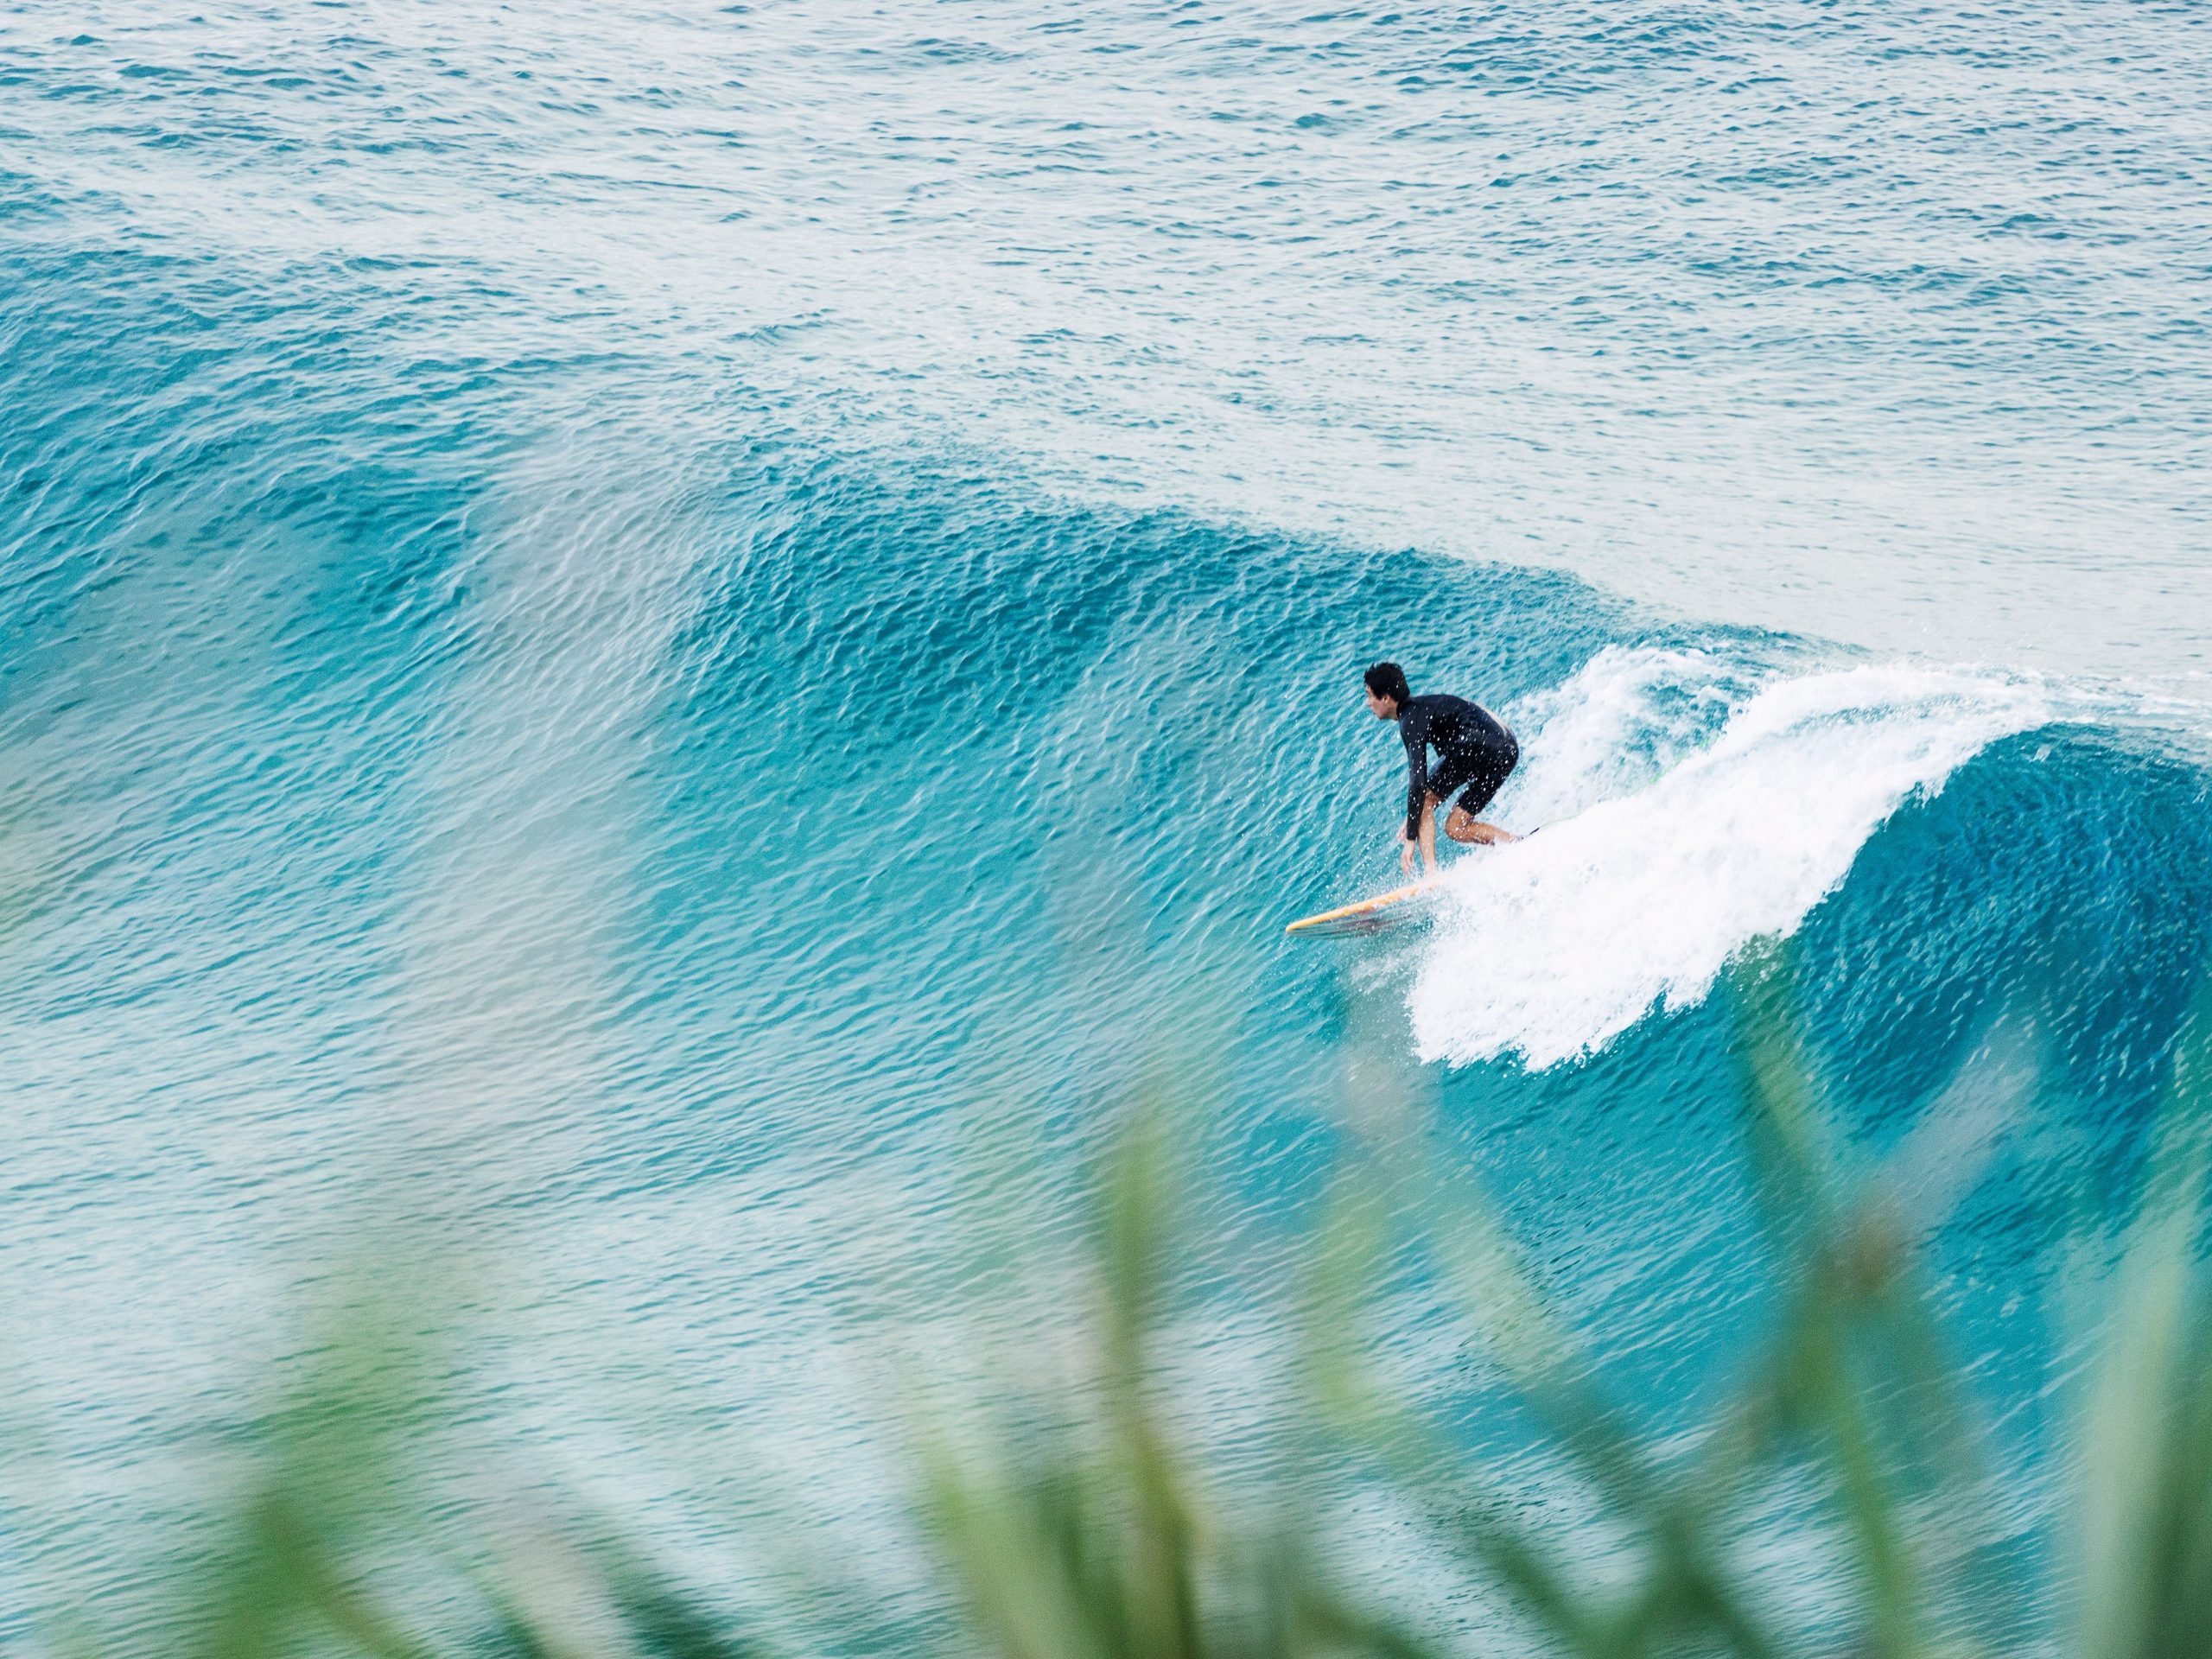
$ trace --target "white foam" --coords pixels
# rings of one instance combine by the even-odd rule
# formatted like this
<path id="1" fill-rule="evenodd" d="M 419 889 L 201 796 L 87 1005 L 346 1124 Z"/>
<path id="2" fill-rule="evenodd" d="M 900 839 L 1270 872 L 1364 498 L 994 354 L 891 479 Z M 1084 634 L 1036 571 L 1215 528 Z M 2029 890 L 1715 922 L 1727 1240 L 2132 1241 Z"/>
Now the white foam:
<path id="1" fill-rule="evenodd" d="M 1701 687 L 1695 653 L 1606 652 L 1548 701 L 1539 722 L 1523 723 L 1529 776 L 1497 816 L 1526 823 L 1554 804 L 1581 810 L 1508 849 L 1465 855 L 1452 870 L 1436 928 L 1421 951 L 1408 1001 L 1421 1057 L 1463 1064 L 1512 1053 L 1540 1069 L 1598 1050 L 1656 1006 L 1683 1008 L 1702 1000 L 1729 959 L 1753 938 L 1790 934 L 1843 879 L 1866 839 L 1909 798 L 1935 793 L 1959 766 L 1994 740 L 2048 719 L 2041 696 L 2022 682 L 1898 666 L 1807 673 L 1738 692 L 1717 723 L 1707 693 L 1728 684 L 1717 665 Z"/>
<path id="2" fill-rule="evenodd" d="M 1533 825 L 1554 823 L 1649 783 L 1723 724 L 1732 704 L 1752 690 L 1752 682 L 1703 651 L 1609 646 L 1561 686 L 1512 706 L 1507 712 L 1517 733 L 1541 736 L 1524 747 L 1522 764 L 1499 799 L 1506 822 Z"/>

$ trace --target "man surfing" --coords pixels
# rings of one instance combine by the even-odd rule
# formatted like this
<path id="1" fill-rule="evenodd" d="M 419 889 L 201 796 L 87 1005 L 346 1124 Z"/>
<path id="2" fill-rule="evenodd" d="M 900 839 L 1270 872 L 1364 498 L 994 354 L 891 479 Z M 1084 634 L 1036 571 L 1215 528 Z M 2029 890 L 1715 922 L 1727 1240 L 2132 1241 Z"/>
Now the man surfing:
<path id="1" fill-rule="evenodd" d="M 1459 795 L 1444 825 L 1445 834 L 1462 844 L 1494 845 L 1512 842 L 1517 836 L 1478 817 L 1518 763 L 1518 744 L 1510 730 L 1480 705 L 1445 693 L 1414 696 L 1402 669 L 1394 662 L 1377 662 L 1364 671 L 1368 708 L 1379 719 L 1397 721 L 1408 765 L 1407 816 L 1402 839 L 1402 868 L 1411 874 L 1417 847 L 1430 875 L 1439 871 L 1435 839 L 1437 808 L 1456 792 Z M 1427 753 L 1433 746 L 1440 758 L 1432 772 Z"/>

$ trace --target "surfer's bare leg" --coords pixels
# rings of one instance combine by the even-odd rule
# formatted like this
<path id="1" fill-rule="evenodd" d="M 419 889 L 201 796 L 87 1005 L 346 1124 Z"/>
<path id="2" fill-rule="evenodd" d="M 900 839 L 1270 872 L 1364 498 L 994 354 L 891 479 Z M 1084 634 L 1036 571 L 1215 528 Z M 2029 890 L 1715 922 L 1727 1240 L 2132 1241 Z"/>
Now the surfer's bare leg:
<path id="1" fill-rule="evenodd" d="M 1500 827 L 1476 818 L 1463 807 L 1454 806 L 1446 821 L 1445 830 L 1450 838 L 1463 844 L 1479 845 L 1500 845 L 1516 841 L 1519 837 Z M 1431 827 L 1435 798 L 1433 795 L 1429 799 L 1422 826 L 1433 857 L 1433 837 Z"/>
<path id="2" fill-rule="evenodd" d="M 1440 868 L 1436 848 L 1436 818 L 1440 799 L 1433 791 L 1424 796 L 1419 835 L 1420 847 L 1426 873 L 1431 875 L 1436 874 Z"/>

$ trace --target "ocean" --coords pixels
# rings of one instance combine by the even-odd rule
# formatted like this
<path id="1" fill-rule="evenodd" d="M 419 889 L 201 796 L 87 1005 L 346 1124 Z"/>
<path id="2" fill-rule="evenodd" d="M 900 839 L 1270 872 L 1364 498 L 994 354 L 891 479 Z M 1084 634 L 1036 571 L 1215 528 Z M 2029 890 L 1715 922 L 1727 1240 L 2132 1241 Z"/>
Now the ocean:
<path id="1" fill-rule="evenodd" d="M 1329 1154 L 1353 1056 L 1378 1051 L 1426 1103 L 1425 1157 L 1487 1188 L 1630 1402 L 1662 1426 L 1694 1413 L 1768 1306 L 1733 1107 L 1729 964 L 1782 939 L 1844 1129 L 1930 1205 L 1929 1270 L 2040 1547 L 2051 1407 L 2073 1351 L 2056 1287 L 2131 1196 L 2154 1099 L 2212 940 L 2212 17 L 2189 3 L 1490 3 L 1430 10 L 1177 3 L 703 6 L 92 3 L 0 10 L 0 1075 L 7 1080 L 1 1345 L 25 1440 L 0 1512 L 0 1633 L 19 1639 L 58 1597 L 133 1597 L 306 1335 L 316 1296 L 399 1217 L 441 1238 L 475 1330 L 456 1364 L 475 1447 L 624 1516 L 710 1580 L 721 1525 L 765 1463 L 880 1545 L 899 1483 L 872 1416 L 855 1309 L 887 1255 L 937 1240 L 977 1134 L 1033 1136 L 1052 1192 L 1133 1093 L 1205 1101 L 1206 1155 L 1255 1227 L 1294 1213 Z M 1494 814 L 1535 840 L 1457 861 L 1433 925 L 1348 943 L 1284 939 L 1286 920 L 1393 882 L 1403 757 L 1361 703 L 1359 670 L 1381 656 L 1503 715 L 1525 753 Z M 1253 1332 L 1224 1322 L 1216 1362 L 1232 1380 Z"/>

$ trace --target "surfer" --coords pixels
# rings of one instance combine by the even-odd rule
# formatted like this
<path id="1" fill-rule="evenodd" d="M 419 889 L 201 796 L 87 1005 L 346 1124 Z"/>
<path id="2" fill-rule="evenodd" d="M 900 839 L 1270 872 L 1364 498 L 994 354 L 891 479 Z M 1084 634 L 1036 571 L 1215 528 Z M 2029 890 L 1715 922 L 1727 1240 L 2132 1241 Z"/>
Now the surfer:
<path id="1" fill-rule="evenodd" d="M 1407 754 L 1408 775 L 1406 821 L 1402 838 L 1402 867 L 1411 874 L 1417 848 L 1430 874 L 1437 872 L 1436 812 L 1440 803 L 1459 793 L 1444 826 L 1446 835 L 1464 844 L 1496 845 L 1518 839 L 1514 835 L 1478 817 L 1518 763 L 1518 742 L 1504 724 L 1477 703 L 1443 693 L 1414 696 L 1402 667 L 1394 662 L 1379 662 L 1365 670 L 1367 704 L 1376 718 L 1397 721 Z M 1433 772 L 1428 766 L 1427 750 L 1433 746 L 1441 758 Z"/>

